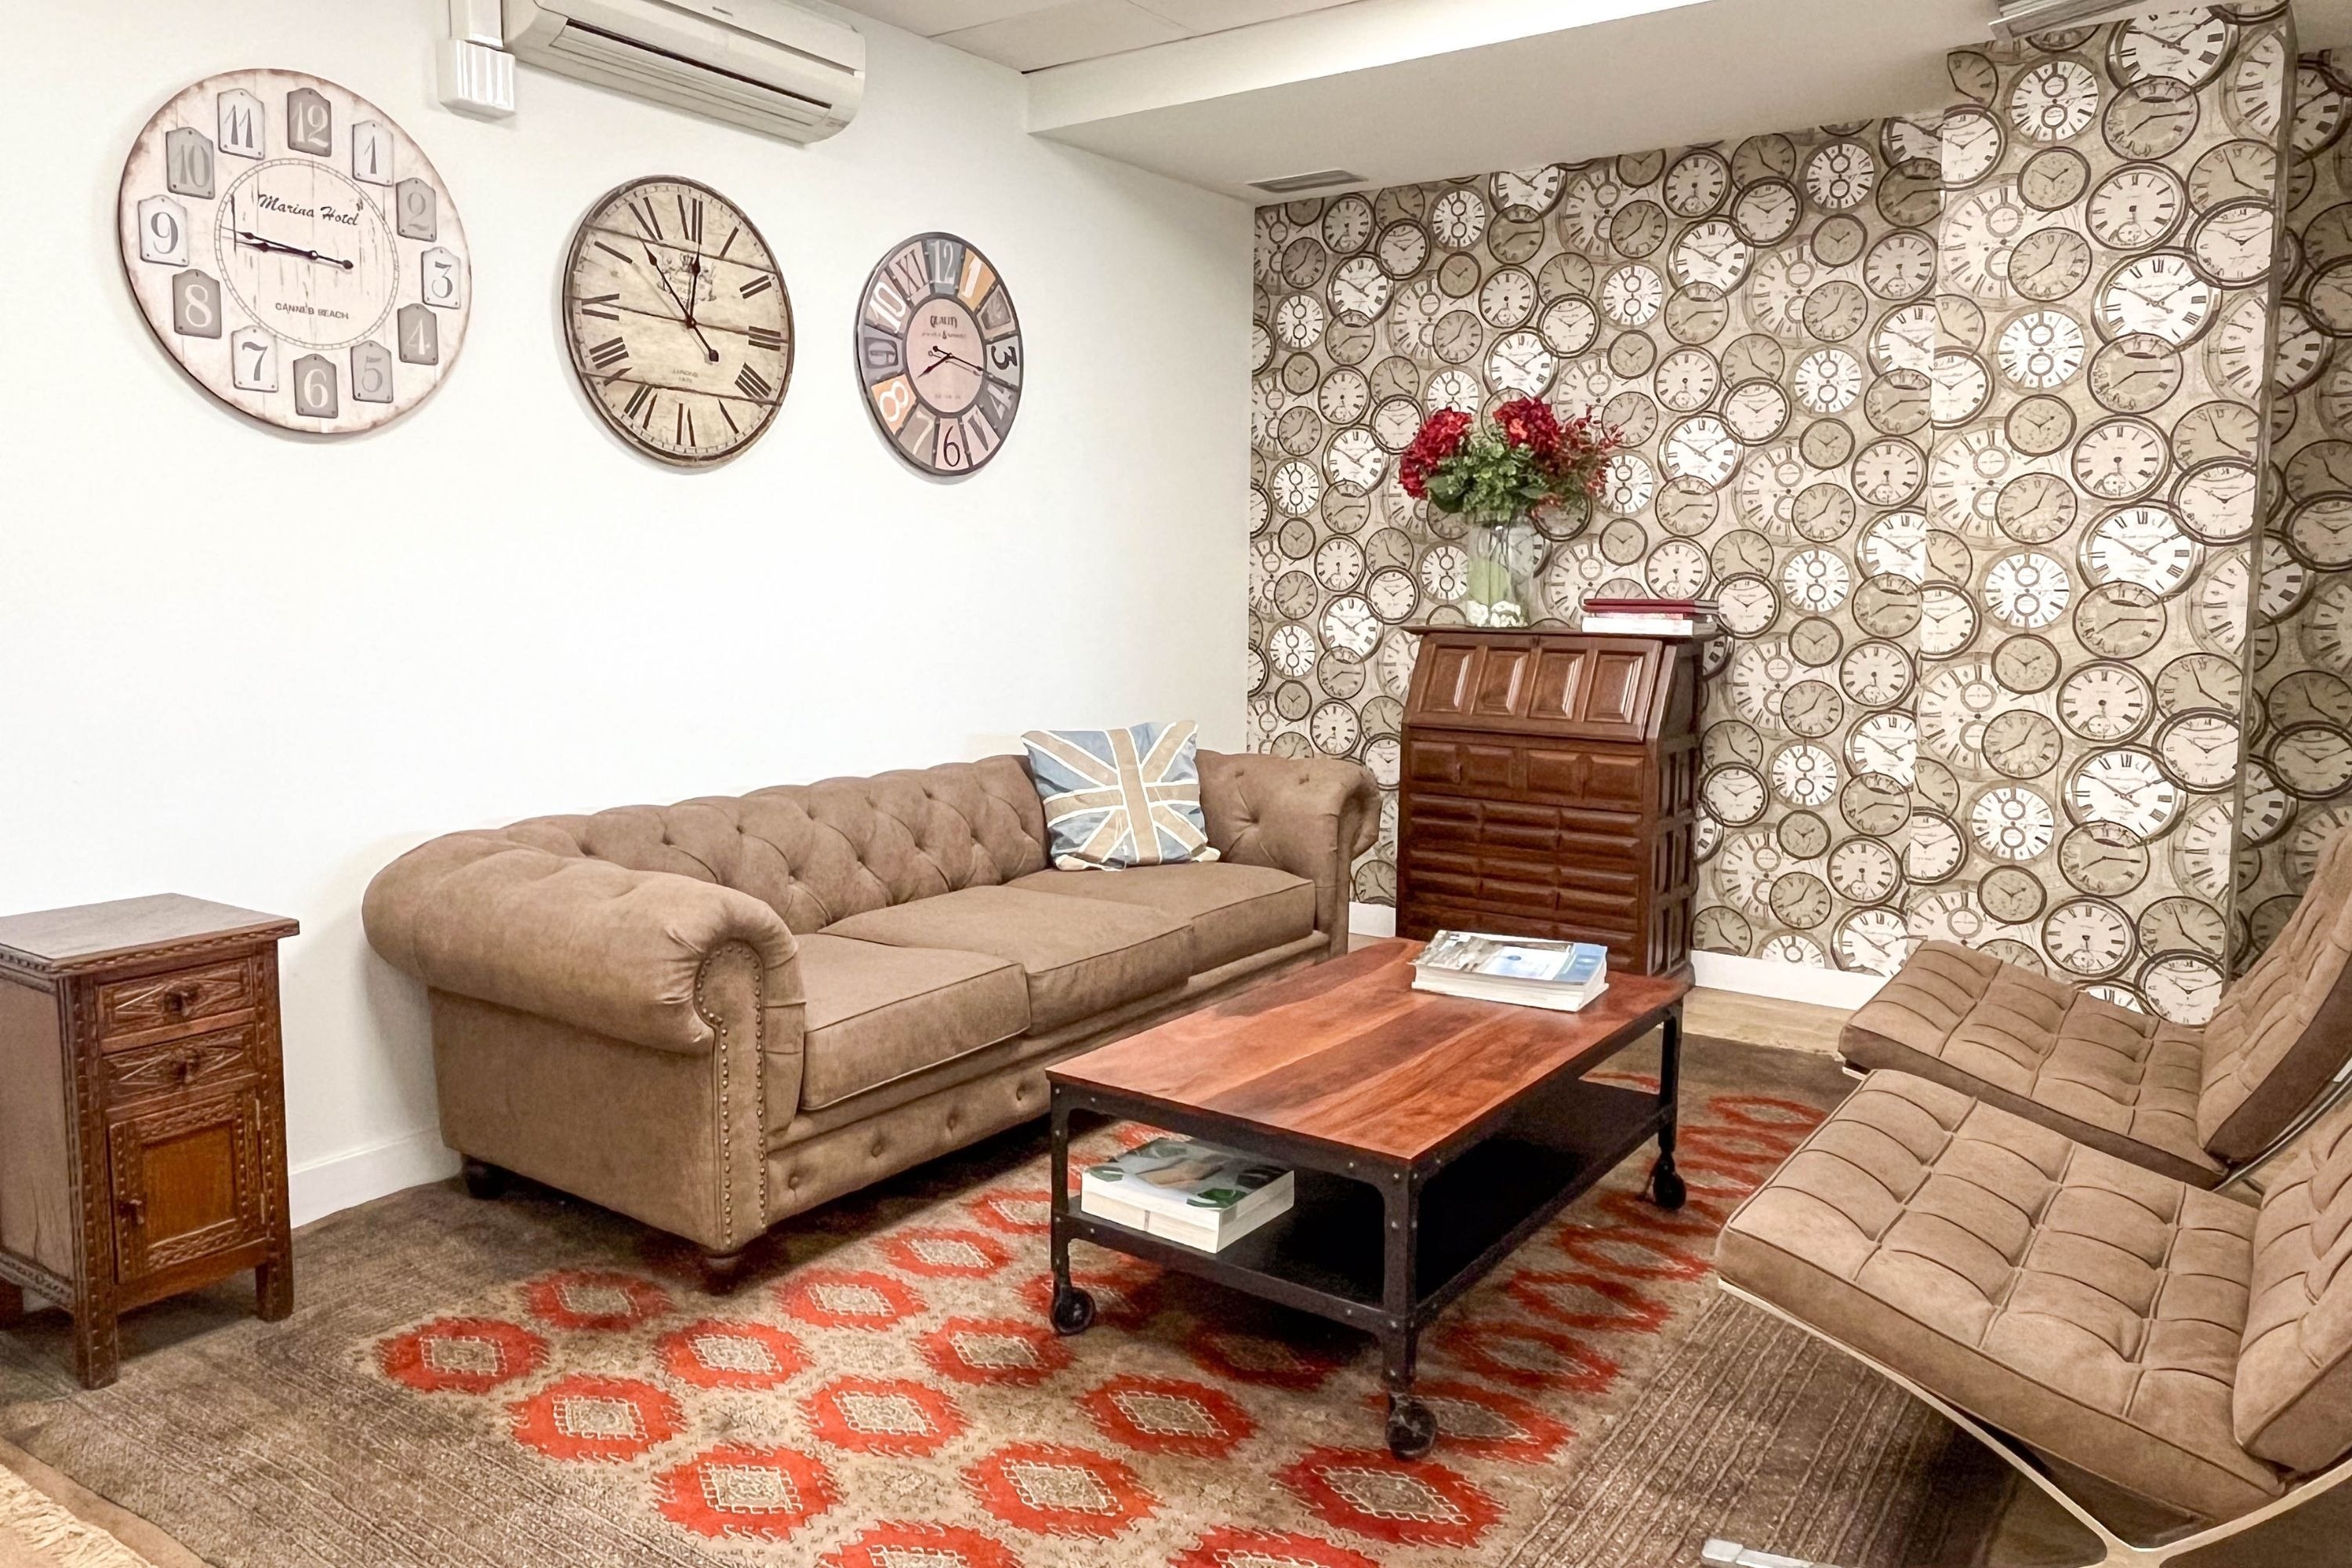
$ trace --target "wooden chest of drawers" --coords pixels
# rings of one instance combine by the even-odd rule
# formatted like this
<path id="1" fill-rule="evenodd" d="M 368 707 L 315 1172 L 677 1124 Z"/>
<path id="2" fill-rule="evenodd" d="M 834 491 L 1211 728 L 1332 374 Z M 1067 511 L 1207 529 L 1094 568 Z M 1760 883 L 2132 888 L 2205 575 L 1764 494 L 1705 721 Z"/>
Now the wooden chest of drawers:
<path id="1" fill-rule="evenodd" d="M 89 1387 L 112 1382 L 119 1360 L 115 1319 L 121 1311 L 253 1268 L 261 1317 L 283 1318 L 292 1306 L 276 943 L 299 929 L 290 920 L 171 895 L 0 919 L 0 1323 L 22 1314 L 26 1289 L 61 1303 L 72 1313 L 75 1372 Z"/>
<path id="2" fill-rule="evenodd" d="M 1421 940 L 1445 927 L 1601 942 L 1609 946 L 1612 968 L 1675 975 L 1689 972 L 1699 743 L 1699 641 L 1552 631 L 1417 627 L 1423 637 L 1404 714 L 1398 837 L 1398 934 Z"/>

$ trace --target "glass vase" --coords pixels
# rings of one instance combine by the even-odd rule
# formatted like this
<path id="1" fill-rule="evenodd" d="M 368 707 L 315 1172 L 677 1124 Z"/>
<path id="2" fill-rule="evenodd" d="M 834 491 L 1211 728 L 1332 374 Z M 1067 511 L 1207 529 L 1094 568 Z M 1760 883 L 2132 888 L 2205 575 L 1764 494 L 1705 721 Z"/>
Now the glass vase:
<path id="1" fill-rule="evenodd" d="M 1480 626 L 1527 626 L 1536 619 L 1539 604 L 1536 576 L 1542 552 L 1542 537 L 1532 522 L 1524 515 L 1500 518 L 1472 516 L 1464 544 L 1467 558 L 1465 592 L 1458 602 L 1468 624 Z"/>

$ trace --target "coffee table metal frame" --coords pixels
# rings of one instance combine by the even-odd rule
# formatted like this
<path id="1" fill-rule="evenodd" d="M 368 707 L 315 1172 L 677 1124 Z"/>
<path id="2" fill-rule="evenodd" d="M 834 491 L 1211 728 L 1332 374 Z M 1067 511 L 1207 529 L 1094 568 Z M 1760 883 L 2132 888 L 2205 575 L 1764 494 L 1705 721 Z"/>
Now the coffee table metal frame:
<path id="1" fill-rule="evenodd" d="M 1064 1336 L 1085 1332 L 1095 1318 L 1092 1296 L 1071 1282 L 1070 1243 L 1080 1239 L 1372 1333 L 1381 1344 L 1390 1450 L 1402 1460 L 1426 1455 L 1437 1436 L 1434 1415 L 1412 1394 L 1420 1335 L 1442 1310 L 1564 1208 L 1654 1138 L 1659 1148 L 1645 1190 L 1664 1209 L 1680 1209 L 1687 1193 L 1675 1163 L 1682 1022 L 1681 998 L 1636 1016 L 1574 1060 L 1413 1160 L 1401 1160 L 1142 1095 L 1051 1079 L 1053 1327 Z M 1124 1120 L 1212 1142 L 1295 1171 L 1297 1193 L 1290 1211 L 1213 1254 L 1080 1212 L 1069 1185 L 1070 1139 L 1094 1127 Z M 1657 1093 L 1584 1081 L 1584 1076 L 1657 1028 L 1663 1033 Z"/>

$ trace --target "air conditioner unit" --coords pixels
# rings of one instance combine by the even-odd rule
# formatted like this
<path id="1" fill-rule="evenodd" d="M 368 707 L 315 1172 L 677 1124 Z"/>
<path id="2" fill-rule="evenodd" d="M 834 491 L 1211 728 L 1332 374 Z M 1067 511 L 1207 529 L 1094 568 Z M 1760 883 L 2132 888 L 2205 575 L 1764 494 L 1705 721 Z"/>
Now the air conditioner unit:
<path id="1" fill-rule="evenodd" d="M 782 0 L 504 0 L 503 27 L 506 47 L 519 58 L 550 69 L 797 142 L 820 141 L 845 128 L 860 105 L 865 78 L 865 40 L 855 28 Z"/>

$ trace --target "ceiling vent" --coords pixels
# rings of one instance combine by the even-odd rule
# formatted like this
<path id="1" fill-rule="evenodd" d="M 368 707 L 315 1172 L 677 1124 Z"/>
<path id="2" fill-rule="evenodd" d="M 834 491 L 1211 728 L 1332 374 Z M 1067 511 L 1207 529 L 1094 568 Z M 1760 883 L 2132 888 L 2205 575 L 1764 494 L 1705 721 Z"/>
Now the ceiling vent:
<path id="1" fill-rule="evenodd" d="M 1250 183 L 1252 187 L 1270 195 L 1288 196 L 1343 185 L 1366 184 L 1364 176 L 1341 169 L 1331 170 L 1296 174 Z"/>
<path id="2" fill-rule="evenodd" d="M 2000 15 L 1993 26 L 1994 37 L 2006 42 L 2063 28 L 2086 26 L 2147 12 L 2149 7 L 2146 2 L 2118 4 L 2116 0 L 1997 0 Z"/>

